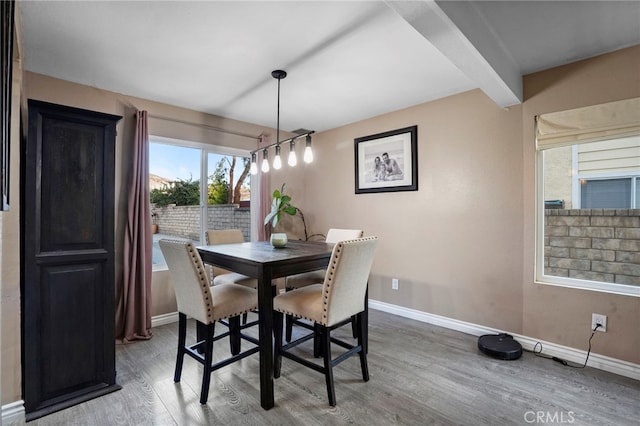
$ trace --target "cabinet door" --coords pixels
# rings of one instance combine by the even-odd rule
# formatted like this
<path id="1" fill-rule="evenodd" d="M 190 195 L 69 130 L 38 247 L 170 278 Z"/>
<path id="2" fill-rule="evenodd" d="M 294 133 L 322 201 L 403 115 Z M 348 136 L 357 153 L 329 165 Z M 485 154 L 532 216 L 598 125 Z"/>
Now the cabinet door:
<path id="1" fill-rule="evenodd" d="M 115 379 L 114 288 L 114 181 L 115 125 L 121 117 L 29 100 L 29 132 L 23 159 L 24 182 L 23 203 L 23 280 L 22 284 L 23 316 L 23 393 L 28 420 L 32 419 L 118 389 Z"/>

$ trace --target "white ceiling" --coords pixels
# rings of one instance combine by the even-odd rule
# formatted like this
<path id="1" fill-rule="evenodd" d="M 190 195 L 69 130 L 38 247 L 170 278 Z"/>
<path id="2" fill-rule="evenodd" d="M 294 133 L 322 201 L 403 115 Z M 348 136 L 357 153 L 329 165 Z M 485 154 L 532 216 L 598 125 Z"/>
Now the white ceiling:
<path id="1" fill-rule="evenodd" d="M 106 1 L 21 1 L 25 69 L 82 84 L 266 126 L 276 127 L 277 81 L 270 76 L 273 69 L 285 69 L 289 75 L 281 83 L 280 128 L 290 131 L 301 128 L 320 131 L 479 87 L 501 107 L 522 101 L 520 76 L 640 43 L 640 2 L 596 1 L 397 1 L 289 1 L 279 2 L 257 1 Z"/>

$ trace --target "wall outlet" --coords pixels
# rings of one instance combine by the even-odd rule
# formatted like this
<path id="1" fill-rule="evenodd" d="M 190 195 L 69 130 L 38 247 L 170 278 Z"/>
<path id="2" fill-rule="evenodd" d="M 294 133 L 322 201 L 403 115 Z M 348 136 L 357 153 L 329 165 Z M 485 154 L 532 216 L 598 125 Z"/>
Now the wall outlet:
<path id="1" fill-rule="evenodd" d="M 397 278 L 393 278 L 392 281 L 392 289 L 394 290 L 398 290 L 399 284 L 398 280 Z"/>
<path id="2" fill-rule="evenodd" d="M 605 332 L 606 332 L 607 320 L 607 316 L 605 315 L 593 313 L 592 314 L 591 331 L 595 328 L 597 324 L 600 324 L 600 328 L 599 326 L 596 331 Z"/>

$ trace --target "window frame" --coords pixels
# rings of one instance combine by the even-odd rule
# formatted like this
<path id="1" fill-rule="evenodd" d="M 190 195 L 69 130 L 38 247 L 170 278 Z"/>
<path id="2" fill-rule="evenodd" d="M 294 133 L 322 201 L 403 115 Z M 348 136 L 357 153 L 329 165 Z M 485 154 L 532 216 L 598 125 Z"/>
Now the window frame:
<path id="1" fill-rule="evenodd" d="M 544 274 L 544 234 L 545 228 L 544 224 L 545 220 L 544 187 L 544 150 L 552 148 L 536 149 L 535 166 L 536 171 L 535 186 L 536 201 L 535 204 L 535 213 L 536 221 L 535 232 L 536 236 L 535 241 L 534 272 L 535 270 L 534 282 L 537 284 L 558 286 L 586 290 L 596 291 L 622 295 L 640 297 L 640 286 L 615 283 L 611 283 L 548 275 Z M 574 174 L 573 181 L 578 182 L 576 174 Z"/>

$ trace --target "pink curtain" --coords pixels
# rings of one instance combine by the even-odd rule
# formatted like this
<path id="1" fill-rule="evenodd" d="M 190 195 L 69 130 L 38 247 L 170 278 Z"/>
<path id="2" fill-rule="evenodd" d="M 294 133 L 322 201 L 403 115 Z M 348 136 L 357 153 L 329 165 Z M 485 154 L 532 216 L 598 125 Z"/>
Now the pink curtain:
<path id="1" fill-rule="evenodd" d="M 133 160 L 131 178 L 128 187 L 128 203 L 124 242 L 124 253 L 123 282 L 118 288 L 116 296 L 117 300 L 116 317 L 116 337 L 119 342 L 123 343 L 135 340 L 144 340 L 152 338 L 151 323 L 151 285 L 152 267 L 151 263 L 152 241 L 148 177 L 149 164 L 148 153 L 149 137 L 148 139 L 147 111 L 136 111 L 136 129 L 133 144 Z"/>
<path id="2" fill-rule="evenodd" d="M 257 175 L 259 180 L 258 183 L 259 192 L 258 203 L 258 210 L 257 208 L 259 222 L 258 231 L 258 241 L 264 241 L 268 240 L 267 230 L 263 223 L 266 216 L 270 211 L 271 207 L 271 192 L 269 186 L 268 174 L 263 173 L 259 171 Z M 258 142 L 258 147 L 261 148 L 269 144 L 268 136 L 261 135 Z M 262 151 L 258 151 L 258 168 L 260 169 Z"/>

